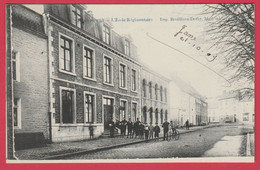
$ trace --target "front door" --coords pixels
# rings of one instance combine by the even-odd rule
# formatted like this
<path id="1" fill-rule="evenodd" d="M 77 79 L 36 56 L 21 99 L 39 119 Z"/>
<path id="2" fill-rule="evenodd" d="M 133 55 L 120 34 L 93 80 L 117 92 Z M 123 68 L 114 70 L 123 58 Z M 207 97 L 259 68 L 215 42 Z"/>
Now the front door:
<path id="1" fill-rule="evenodd" d="M 113 120 L 113 99 L 108 98 L 104 98 L 103 100 L 104 114 L 104 127 L 107 128 L 108 128 L 108 121 Z"/>

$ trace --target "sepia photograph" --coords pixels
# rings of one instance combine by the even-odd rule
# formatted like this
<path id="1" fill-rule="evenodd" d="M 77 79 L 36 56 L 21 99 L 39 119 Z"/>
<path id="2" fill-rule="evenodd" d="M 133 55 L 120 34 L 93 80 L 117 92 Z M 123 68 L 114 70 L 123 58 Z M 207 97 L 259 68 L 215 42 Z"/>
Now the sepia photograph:
<path id="1" fill-rule="evenodd" d="M 6 11 L 6 154 L 6 161 L 10 163 L 51 162 L 245 162 L 254 163 L 255 159 L 255 3 L 215 4 L 6 4 Z"/>

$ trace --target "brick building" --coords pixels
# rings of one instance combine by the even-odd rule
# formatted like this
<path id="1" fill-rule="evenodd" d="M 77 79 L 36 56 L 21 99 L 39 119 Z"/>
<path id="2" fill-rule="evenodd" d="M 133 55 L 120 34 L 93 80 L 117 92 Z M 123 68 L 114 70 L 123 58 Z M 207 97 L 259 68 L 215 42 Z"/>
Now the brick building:
<path id="1" fill-rule="evenodd" d="M 43 17 L 37 13 L 20 5 L 12 5 L 11 10 L 11 19 L 12 23 L 11 32 L 11 43 L 12 47 L 10 55 L 6 58 L 11 58 L 12 72 L 12 79 L 13 93 L 11 94 L 13 97 L 12 101 L 13 107 L 12 114 L 13 112 L 13 125 L 14 127 L 16 148 L 21 148 L 26 145 L 31 145 L 30 141 L 37 140 L 36 138 L 49 139 L 49 130 L 48 107 L 48 69 L 47 60 L 48 62 L 47 53 L 47 37 L 44 32 L 43 21 Z"/>
<path id="2" fill-rule="evenodd" d="M 54 142 L 72 141 L 89 139 L 89 126 L 94 126 L 94 136 L 97 137 L 101 135 L 106 131 L 109 120 L 118 121 L 125 119 L 134 121 L 138 118 L 144 122 L 148 122 L 147 118 L 154 123 L 162 120 L 167 117 L 167 87 L 169 80 L 148 68 L 140 63 L 137 54 L 137 49 L 134 45 L 130 36 L 122 36 L 113 31 L 111 23 L 98 21 L 90 14 L 86 12 L 84 6 L 80 5 L 44 5 L 44 14 L 40 15 L 21 5 L 13 5 L 13 30 L 12 43 L 13 51 L 12 56 L 16 75 L 14 75 L 14 101 L 13 111 L 15 116 L 16 126 L 16 133 L 27 134 L 31 134 L 37 132 L 41 132 L 46 140 Z M 158 98 L 153 98 L 141 97 L 144 86 L 148 91 L 147 84 L 142 87 L 144 81 L 153 83 L 153 93 L 158 92 Z M 144 111 L 150 112 L 151 117 L 145 116 Z M 160 118 L 156 118 L 157 113 L 161 114 Z"/>

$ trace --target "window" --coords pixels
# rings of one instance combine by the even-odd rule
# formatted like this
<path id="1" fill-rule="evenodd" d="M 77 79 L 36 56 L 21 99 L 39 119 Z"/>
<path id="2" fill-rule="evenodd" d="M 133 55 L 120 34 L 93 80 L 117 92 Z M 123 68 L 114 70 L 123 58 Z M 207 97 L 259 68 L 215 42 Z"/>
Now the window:
<path id="1" fill-rule="evenodd" d="M 82 19 L 81 14 L 81 10 L 75 6 L 73 4 L 72 6 L 72 24 L 80 28 L 81 28 L 81 17 Z"/>
<path id="2" fill-rule="evenodd" d="M 132 91 L 136 91 L 137 89 L 136 85 L 137 87 L 136 81 L 137 83 L 136 78 L 136 70 L 132 69 L 132 75 L 131 73 L 132 79 L 131 84 L 132 82 L 132 88 L 131 86 L 132 90 Z"/>
<path id="3" fill-rule="evenodd" d="M 144 106 L 143 111 L 143 122 L 146 123 L 147 123 L 147 118 L 146 111 L 146 109 L 147 111 L 146 106 Z"/>
<path id="4" fill-rule="evenodd" d="M 146 97 L 146 81 L 147 80 L 143 79 L 143 89 L 142 87 L 143 91 L 143 97 Z"/>
<path id="5" fill-rule="evenodd" d="M 153 108 L 150 108 L 149 113 L 150 119 L 150 123 L 153 123 Z"/>
<path id="6" fill-rule="evenodd" d="M 137 115 L 137 103 L 132 103 L 132 114 L 133 118 L 132 116 L 132 121 L 136 121 Z"/>
<path id="7" fill-rule="evenodd" d="M 75 91 L 62 89 L 61 92 L 61 107 L 62 111 L 61 109 L 62 117 L 62 123 L 66 124 L 67 123 L 73 123 L 74 116 L 73 118 L 74 110 L 74 92 Z"/>
<path id="8" fill-rule="evenodd" d="M 119 75 L 119 80 L 120 78 L 119 82 L 120 80 L 119 85 L 121 88 L 126 88 L 126 66 L 122 64 L 120 64 L 119 68 L 120 66 L 119 71 L 120 69 Z"/>
<path id="9" fill-rule="evenodd" d="M 168 120 L 168 113 L 166 109 L 165 114 L 165 119 Z"/>
<path id="10" fill-rule="evenodd" d="M 111 58 L 105 57 L 104 58 L 104 82 L 107 83 L 112 84 L 112 69 Z"/>
<path id="11" fill-rule="evenodd" d="M 94 95 L 90 94 L 85 94 L 85 122 L 88 123 L 93 123 L 94 119 Z"/>
<path id="12" fill-rule="evenodd" d="M 73 72 L 73 61 L 72 56 L 73 58 L 72 49 L 72 45 L 73 47 L 72 42 L 73 42 L 72 40 L 67 38 L 64 36 L 60 36 L 60 69 L 64 71 L 71 72 Z"/>
<path id="13" fill-rule="evenodd" d="M 156 83 L 155 88 L 155 99 L 158 100 L 158 85 Z"/>
<path id="14" fill-rule="evenodd" d="M 244 113 L 243 116 L 243 121 L 249 121 L 249 113 Z"/>
<path id="15" fill-rule="evenodd" d="M 108 26 L 104 25 L 103 26 L 103 41 L 108 44 L 110 44 L 110 28 Z"/>
<path id="16" fill-rule="evenodd" d="M 149 96 L 151 100 L 152 98 L 152 82 L 149 82 Z"/>
<path id="17" fill-rule="evenodd" d="M 129 56 L 130 54 L 130 42 L 127 40 L 125 40 L 125 54 Z"/>
<path id="18" fill-rule="evenodd" d="M 167 102 L 167 90 L 166 87 L 164 93 L 165 91 L 165 102 Z"/>
<path id="19" fill-rule="evenodd" d="M 14 113 L 13 117 L 14 115 L 14 127 L 17 128 L 21 128 L 21 99 L 19 98 L 14 98 L 13 113 Z"/>
<path id="20" fill-rule="evenodd" d="M 161 118 L 161 124 L 163 124 L 163 111 L 162 109 L 160 114 Z"/>
<path id="21" fill-rule="evenodd" d="M 126 119 L 126 101 L 124 100 L 120 100 L 120 121 Z"/>
<path id="22" fill-rule="evenodd" d="M 12 71 L 13 76 L 13 80 L 18 81 L 19 83 L 20 79 L 20 53 L 16 52 L 13 52 L 12 55 L 12 69 L 13 73 Z"/>
<path id="23" fill-rule="evenodd" d="M 86 47 L 84 47 L 83 58 L 83 69 L 84 69 L 83 71 L 84 77 L 92 79 L 94 79 L 94 73 L 95 69 L 94 64 L 94 51 Z"/>
<path id="24" fill-rule="evenodd" d="M 155 123 L 158 123 L 158 109 L 156 109 L 155 114 Z"/>
<path id="25" fill-rule="evenodd" d="M 162 102 L 163 100 L 163 87 L 161 85 L 160 90 L 160 96 Z"/>

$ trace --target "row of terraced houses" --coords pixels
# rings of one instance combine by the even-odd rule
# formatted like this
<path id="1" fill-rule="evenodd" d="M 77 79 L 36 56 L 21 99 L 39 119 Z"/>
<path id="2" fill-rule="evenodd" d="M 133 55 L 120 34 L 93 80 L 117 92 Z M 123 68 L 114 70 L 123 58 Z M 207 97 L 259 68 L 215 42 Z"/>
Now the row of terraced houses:
<path id="1" fill-rule="evenodd" d="M 32 142 L 41 142 L 41 139 L 45 141 L 56 142 L 83 140 L 89 138 L 89 125 L 93 126 L 95 137 L 101 136 L 106 129 L 109 120 L 118 121 L 125 119 L 135 121 L 139 118 L 144 123 L 161 124 L 168 116 L 168 100 L 167 91 L 170 80 L 154 71 L 140 62 L 137 53 L 137 49 L 128 35 L 122 36 L 113 31 L 113 26 L 107 22 L 100 22 L 87 12 L 83 5 L 44 5 L 44 13 L 41 15 L 22 5 L 11 5 L 9 18 L 10 24 L 11 50 L 6 60 L 11 62 L 9 66 L 12 80 L 8 83 L 12 89 L 9 93 L 12 107 L 10 111 L 13 116 L 13 123 L 15 135 L 15 144 L 17 148 L 22 148 Z"/>

